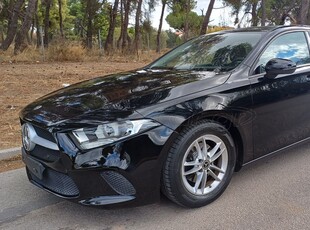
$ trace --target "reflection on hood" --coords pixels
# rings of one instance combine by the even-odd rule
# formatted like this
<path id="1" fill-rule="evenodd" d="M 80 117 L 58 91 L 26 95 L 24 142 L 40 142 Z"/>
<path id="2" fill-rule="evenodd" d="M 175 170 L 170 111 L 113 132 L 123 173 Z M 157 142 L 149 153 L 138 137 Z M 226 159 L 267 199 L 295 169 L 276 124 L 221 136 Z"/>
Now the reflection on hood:
<path id="1" fill-rule="evenodd" d="M 87 117 L 88 120 L 110 120 L 121 119 L 127 117 L 139 108 L 144 108 L 153 104 L 160 103 L 213 87 L 222 83 L 227 79 L 228 75 L 217 75 L 213 72 L 175 71 L 160 70 L 160 71 L 141 70 L 134 72 L 130 72 L 101 77 L 75 84 L 42 97 L 22 110 L 21 116 L 29 120 L 35 120 L 36 122 L 43 123 L 48 126 L 58 124 L 68 119 L 78 121 L 82 117 Z"/>

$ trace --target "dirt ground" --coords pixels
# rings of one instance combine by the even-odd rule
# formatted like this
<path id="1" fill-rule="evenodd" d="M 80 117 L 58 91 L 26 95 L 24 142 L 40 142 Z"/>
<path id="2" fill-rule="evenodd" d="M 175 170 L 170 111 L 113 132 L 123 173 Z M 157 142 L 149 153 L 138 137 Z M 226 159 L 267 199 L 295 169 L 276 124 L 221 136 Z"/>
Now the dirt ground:
<path id="1" fill-rule="evenodd" d="M 27 64 L 23 63 L 0 63 L 0 135 L 0 149 L 4 149 L 13 147 L 17 147 L 21 145 L 21 140 L 19 119 L 18 115 L 20 110 L 29 103 L 42 96 L 57 89 L 62 88 L 64 84 L 71 84 L 98 76 L 102 76 L 110 73 L 114 73 L 124 71 L 141 67 L 147 64 L 142 62 L 120 63 L 101 61 L 103 62 L 60 63 L 52 63 L 48 64 L 44 63 Z"/>
<path id="2" fill-rule="evenodd" d="M 11 170 L 20 168 L 24 166 L 24 165 L 21 159 L 21 155 L 18 155 L 18 156 L 3 160 L 0 161 L 0 173 L 3 172 Z"/>

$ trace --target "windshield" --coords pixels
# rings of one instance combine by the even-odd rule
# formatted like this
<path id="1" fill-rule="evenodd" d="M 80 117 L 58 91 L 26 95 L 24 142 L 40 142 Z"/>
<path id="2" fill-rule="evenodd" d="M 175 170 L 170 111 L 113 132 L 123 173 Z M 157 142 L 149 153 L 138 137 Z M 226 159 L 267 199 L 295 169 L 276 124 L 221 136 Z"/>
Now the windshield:
<path id="1" fill-rule="evenodd" d="M 173 50 L 169 53 L 153 63 L 150 67 L 152 69 L 166 69 L 189 70 L 198 70 L 213 71 L 217 69 L 219 71 L 228 71 L 237 67 L 245 58 L 253 48 L 262 36 L 262 32 L 235 32 L 231 33 L 217 34 L 201 36 L 187 42 Z"/>

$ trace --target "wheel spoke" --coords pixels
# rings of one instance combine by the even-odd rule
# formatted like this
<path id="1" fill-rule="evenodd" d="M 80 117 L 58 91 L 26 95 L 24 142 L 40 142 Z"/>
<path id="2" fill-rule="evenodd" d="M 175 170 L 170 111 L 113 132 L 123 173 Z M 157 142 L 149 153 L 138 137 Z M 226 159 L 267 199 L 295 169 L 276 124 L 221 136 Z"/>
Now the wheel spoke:
<path id="1" fill-rule="evenodd" d="M 212 169 L 220 172 L 221 173 L 225 173 L 225 171 L 224 171 L 220 168 L 214 165 L 210 165 L 210 169 Z"/>
<path id="2" fill-rule="evenodd" d="M 203 173 L 202 182 L 201 186 L 202 194 L 204 194 L 205 186 L 206 188 L 207 176 L 208 176 L 207 172 L 204 171 Z"/>
<path id="3" fill-rule="evenodd" d="M 197 193 L 200 183 L 201 184 L 204 172 L 197 172 L 196 175 L 197 176 L 194 189 L 194 192 Z"/>
<path id="4" fill-rule="evenodd" d="M 220 142 L 216 143 L 216 144 L 210 152 L 208 152 L 208 155 L 210 159 L 212 159 L 220 147 L 222 143 Z"/>
<path id="5" fill-rule="evenodd" d="M 217 181 L 221 181 L 221 179 L 217 177 L 217 176 L 213 171 L 209 170 L 208 173 L 211 177 L 212 177 Z"/>
<path id="6" fill-rule="evenodd" d="M 203 137 L 203 144 L 202 153 L 204 157 L 204 159 L 207 159 L 208 155 L 208 148 L 206 142 L 206 141 Z"/>
<path id="7" fill-rule="evenodd" d="M 198 141 L 196 140 L 194 145 L 198 154 L 198 159 L 203 159 L 203 157 L 201 149 Z"/>
<path id="8" fill-rule="evenodd" d="M 223 153 L 226 149 L 227 148 L 224 148 L 222 149 L 217 153 L 214 155 L 212 156 L 214 157 L 211 157 L 210 161 L 213 162 L 219 158 Z"/>
<path id="9" fill-rule="evenodd" d="M 203 167 L 199 166 L 196 166 L 191 169 L 185 172 L 184 171 L 184 175 L 189 175 L 197 172 Z"/>
<path id="10" fill-rule="evenodd" d="M 186 162 L 185 161 L 184 166 L 197 166 L 201 164 L 199 161 L 195 160 L 195 161 Z"/>

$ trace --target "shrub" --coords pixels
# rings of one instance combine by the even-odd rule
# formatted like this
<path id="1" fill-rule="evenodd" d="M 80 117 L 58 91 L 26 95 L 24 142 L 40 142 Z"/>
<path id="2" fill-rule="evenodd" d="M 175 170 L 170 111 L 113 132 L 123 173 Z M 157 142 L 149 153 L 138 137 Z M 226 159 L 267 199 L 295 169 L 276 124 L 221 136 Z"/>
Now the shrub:
<path id="1" fill-rule="evenodd" d="M 83 61 L 85 57 L 86 53 L 86 52 L 85 48 L 81 45 L 76 43 L 63 41 L 55 41 L 50 44 L 48 49 L 47 52 L 47 59 L 50 61 Z"/>

